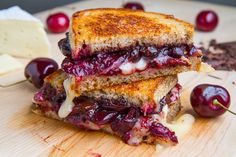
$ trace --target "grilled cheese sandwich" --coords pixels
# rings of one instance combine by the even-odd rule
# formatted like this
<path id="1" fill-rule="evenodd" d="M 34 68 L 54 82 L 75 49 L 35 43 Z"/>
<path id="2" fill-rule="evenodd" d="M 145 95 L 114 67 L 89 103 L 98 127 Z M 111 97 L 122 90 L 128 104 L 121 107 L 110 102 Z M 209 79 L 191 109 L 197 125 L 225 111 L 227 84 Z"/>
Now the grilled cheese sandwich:
<path id="1" fill-rule="evenodd" d="M 180 87 L 177 83 L 177 76 L 170 76 L 157 78 L 133 83 L 134 84 L 122 84 L 118 86 L 108 87 L 102 90 L 96 90 L 83 93 L 78 97 L 71 97 L 67 94 L 73 95 L 73 90 L 68 91 L 64 88 L 65 83 L 68 78 L 67 74 L 60 70 L 48 76 L 45 80 L 44 87 L 39 92 L 35 94 L 33 109 L 34 112 L 43 114 L 47 116 L 68 122 L 79 127 L 94 130 L 103 130 L 122 137 L 123 140 L 129 144 L 136 145 L 142 142 L 155 143 L 159 142 L 163 140 L 167 144 L 172 145 L 177 143 L 177 136 L 176 138 L 173 132 L 171 135 L 164 132 L 162 136 L 155 134 L 155 129 L 162 128 L 167 129 L 169 134 L 172 131 L 161 124 L 162 121 L 171 122 L 180 110 L 180 106 L 179 93 Z M 129 139 L 123 138 L 128 131 L 131 134 Z M 168 112 L 163 111 L 163 107 L 169 108 Z M 120 124 L 121 129 L 116 127 L 116 123 Z M 140 126 L 141 123 L 146 125 L 148 126 Z M 136 131 L 137 127 L 139 127 L 140 131 Z M 137 137 L 138 141 L 134 142 Z"/>

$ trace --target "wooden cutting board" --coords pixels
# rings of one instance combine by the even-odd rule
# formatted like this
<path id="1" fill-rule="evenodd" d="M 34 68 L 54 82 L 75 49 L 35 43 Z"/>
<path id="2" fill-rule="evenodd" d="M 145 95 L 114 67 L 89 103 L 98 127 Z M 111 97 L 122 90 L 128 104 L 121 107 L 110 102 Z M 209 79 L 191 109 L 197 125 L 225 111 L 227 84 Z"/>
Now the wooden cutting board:
<path id="1" fill-rule="evenodd" d="M 231 95 L 231 109 L 236 111 L 236 85 L 232 82 L 236 81 L 236 72 L 231 72 L 217 71 L 209 75 L 202 73 L 197 73 L 193 72 L 185 73 L 179 75 L 180 84 L 184 87 L 181 98 L 183 109 L 183 113 L 190 113 L 197 119 L 191 130 L 186 135 L 179 139 L 179 143 L 177 146 L 165 148 L 161 150 L 156 150 L 154 146 L 143 144 L 137 147 L 124 144 L 119 138 L 103 133 L 90 131 L 90 132 L 81 131 L 76 128 L 58 121 L 42 117 L 34 114 L 30 111 L 31 101 L 33 94 L 36 90 L 27 82 L 8 88 L 0 88 L 0 157 L 44 157 L 48 156 L 52 157 L 56 156 L 60 157 L 68 156 L 72 157 L 87 156 L 96 156 L 111 157 L 116 156 L 120 157 L 127 156 L 171 156 L 175 157 L 194 156 L 204 156 L 209 157 L 214 156 L 224 156 L 231 157 L 236 156 L 236 117 L 228 113 L 218 118 L 212 119 L 204 119 L 199 117 L 193 112 L 189 103 L 189 96 L 193 87 L 201 83 L 209 83 L 222 85 L 228 89 Z M 218 28 L 213 33 L 201 33 L 197 32 L 195 38 L 196 44 L 200 41 L 206 42 L 214 37 L 219 41 L 229 41 L 236 40 L 236 15 L 236 9 L 234 8 L 219 6 L 188 1 L 158 1 L 150 0 L 140 2 L 145 5 L 146 10 L 173 14 L 177 17 L 193 22 L 197 13 L 203 9 L 213 9 L 220 15 L 220 23 Z M 73 4 L 37 14 L 36 16 L 45 21 L 45 18 L 51 13 L 58 11 L 66 12 L 70 15 L 77 10 L 88 8 L 103 7 L 117 7 L 121 6 L 121 1 L 101 0 L 94 0 Z M 61 34 L 57 35 L 48 33 L 52 45 L 53 57 L 60 63 L 63 58 L 57 47 L 57 41 L 65 35 Z M 10 79 L 21 79 L 19 74 L 14 73 L 9 77 L 1 77 L 0 81 L 7 81 Z"/>

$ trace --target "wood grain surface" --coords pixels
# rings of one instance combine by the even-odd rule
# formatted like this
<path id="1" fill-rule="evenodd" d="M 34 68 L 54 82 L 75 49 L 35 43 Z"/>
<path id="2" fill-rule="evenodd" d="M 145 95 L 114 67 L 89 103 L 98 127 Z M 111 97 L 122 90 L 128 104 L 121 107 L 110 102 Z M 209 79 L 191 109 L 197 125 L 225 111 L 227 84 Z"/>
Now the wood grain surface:
<path id="1" fill-rule="evenodd" d="M 177 146 L 156 150 L 155 146 L 144 144 L 135 147 L 124 144 L 119 138 L 101 132 L 89 131 L 83 131 L 64 123 L 33 114 L 30 110 L 31 100 L 36 89 L 28 82 L 7 88 L 0 88 L 0 157 L 65 157 L 78 157 L 82 156 L 95 157 L 100 155 L 103 157 L 111 157 L 116 156 L 120 157 L 127 156 L 145 156 L 192 157 L 214 157 L 221 156 L 230 157 L 236 156 L 236 127 L 235 116 L 227 113 L 220 117 L 213 119 L 206 119 L 198 117 L 192 110 L 189 101 L 189 96 L 193 87 L 201 83 L 209 83 L 221 85 L 228 89 L 231 95 L 231 109 L 236 111 L 236 86 L 234 82 L 236 81 L 236 72 L 217 71 L 209 75 L 209 74 L 191 72 L 185 73 L 179 75 L 179 81 L 183 86 L 181 100 L 183 107 L 182 113 L 190 113 L 197 119 L 190 131 L 180 139 Z M 196 44 L 200 41 L 207 43 L 210 39 L 215 38 L 220 41 L 229 41 L 236 40 L 236 31 L 232 30 L 236 28 L 236 9 L 232 8 L 200 3 L 186 1 L 159 1 L 151 0 L 142 2 L 145 6 L 146 10 L 155 11 L 173 14 L 177 17 L 193 22 L 197 12 L 203 9 L 212 9 L 216 10 L 220 17 L 220 24 L 216 31 L 204 34 L 197 32 L 195 38 Z M 66 12 L 70 15 L 77 10 L 88 8 L 103 7 L 117 7 L 121 6 L 121 1 L 97 0 L 83 2 L 71 4 L 71 5 L 40 13 L 36 15 L 43 21 L 51 13 L 58 11 Z M 48 33 L 52 47 L 53 57 L 60 63 L 63 58 L 57 47 L 57 41 L 65 35 L 61 34 L 57 35 Z M 0 82 L 6 82 L 23 78 L 22 72 L 13 73 L 9 76 L 1 77 Z M 21 61 L 26 64 L 26 59 Z"/>

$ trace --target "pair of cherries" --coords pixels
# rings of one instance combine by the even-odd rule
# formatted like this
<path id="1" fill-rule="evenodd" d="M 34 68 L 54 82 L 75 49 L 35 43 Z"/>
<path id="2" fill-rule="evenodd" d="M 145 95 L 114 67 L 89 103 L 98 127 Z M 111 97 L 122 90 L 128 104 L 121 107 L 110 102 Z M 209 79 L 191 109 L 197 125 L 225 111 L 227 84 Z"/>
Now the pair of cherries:
<path id="1" fill-rule="evenodd" d="M 216 13 L 214 11 L 210 10 L 203 10 L 205 11 L 201 11 L 197 16 L 196 21 L 196 29 L 206 32 L 213 31 L 216 27 L 218 24 L 218 17 Z M 65 14 L 61 12 L 57 13 L 55 13 L 50 15 L 47 19 L 46 21 L 47 27 L 50 32 L 56 33 L 60 33 L 64 32 L 68 29 L 69 25 L 69 17 Z M 128 2 L 123 5 L 123 8 L 135 10 L 144 10 L 144 6 L 140 3 L 136 2 Z"/>
<path id="2" fill-rule="evenodd" d="M 218 16 L 214 11 L 210 10 L 203 10 L 197 15 L 196 22 L 196 29 L 201 30 L 199 31 L 209 32 L 214 30 L 218 24 Z M 139 10 L 144 10 L 144 8 L 142 4 L 140 3 L 134 2 L 131 2 L 124 4 L 123 7 L 128 9 Z"/>
<path id="3" fill-rule="evenodd" d="M 56 13 L 49 15 L 46 21 L 47 27 L 50 32 L 55 33 L 60 33 L 64 32 L 68 29 L 70 21 L 68 16 L 65 13 L 59 12 L 57 13 Z M 122 7 L 135 10 L 144 10 L 144 8 L 142 4 L 134 2 L 129 2 L 131 3 L 127 3 Z"/>

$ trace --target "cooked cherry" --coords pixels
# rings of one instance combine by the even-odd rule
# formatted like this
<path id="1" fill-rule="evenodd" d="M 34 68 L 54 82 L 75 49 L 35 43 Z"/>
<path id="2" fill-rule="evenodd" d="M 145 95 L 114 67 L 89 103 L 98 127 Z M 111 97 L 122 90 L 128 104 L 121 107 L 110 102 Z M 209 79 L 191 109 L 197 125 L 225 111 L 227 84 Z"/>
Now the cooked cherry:
<path id="1" fill-rule="evenodd" d="M 144 8 L 142 4 L 137 2 L 129 2 L 125 4 L 124 3 L 123 8 L 125 8 L 135 10 L 144 10 Z"/>
<path id="2" fill-rule="evenodd" d="M 58 46 L 61 51 L 63 55 L 68 57 L 71 56 L 71 47 L 70 47 L 68 35 L 70 34 L 66 33 L 67 38 L 65 38 L 61 39 L 58 43 Z"/>
<path id="3" fill-rule="evenodd" d="M 97 101 L 103 109 L 109 110 L 118 111 L 118 112 L 126 109 L 129 107 L 130 107 L 130 105 L 124 98 L 112 99 L 108 99 L 102 98 L 104 99 L 100 100 Z"/>
<path id="4" fill-rule="evenodd" d="M 198 30 L 207 32 L 212 31 L 215 29 L 218 24 L 218 18 L 217 14 L 213 11 L 209 10 L 203 10 L 205 11 L 201 11 L 197 16 L 196 21 L 196 27 Z"/>
<path id="5" fill-rule="evenodd" d="M 88 117 L 92 117 L 94 112 L 96 111 L 99 106 L 95 103 L 94 102 L 94 101 L 89 99 L 86 97 L 81 96 L 81 97 L 76 98 L 72 101 L 76 104 L 75 105 L 72 112 L 73 113 L 87 114 L 88 113 L 92 115 L 87 115 Z"/>
<path id="6" fill-rule="evenodd" d="M 139 53 L 139 49 L 137 48 L 133 50 L 130 54 L 128 58 L 128 60 L 132 62 L 136 62 L 139 61 L 140 57 L 141 57 Z"/>
<path id="7" fill-rule="evenodd" d="M 48 30 L 54 33 L 60 33 L 64 32 L 68 29 L 69 25 L 69 19 L 67 15 L 63 13 L 60 12 L 58 13 L 51 14 L 50 17 L 49 15 L 46 21 Z"/>
<path id="8" fill-rule="evenodd" d="M 123 134 L 122 139 L 125 143 L 129 143 L 128 142 L 132 136 L 130 132 L 127 132 Z"/>
<path id="9" fill-rule="evenodd" d="M 214 117 L 219 116 L 226 112 L 226 109 L 228 109 L 230 105 L 230 96 L 227 90 L 223 87 L 218 85 L 206 84 L 202 84 L 197 86 L 193 89 L 193 90 L 191 94 L 191 99 L 190 97 L 191 104 L 193 108 L 196 113 L 203 117 Z"/>
<path id="10" fill-rule="evenodd" d="M 140 50 L 140 51 L 142 54 L 144 56 L 148 58 L 152 58 L 158 55 L 158 49 L 156 47 L 152 46 L 147 46 L 149 47 L 142 47 Z"/>
<path id="11" fill-rule="evenodd" d="M 30 81 L 36 88 L 41 88 L 43 84 L 44 81 L 43 80 L 46 76 L 54 72 L 58 69 L 58 65 L 53 59 L 47 58 L 36 58 L 29 62 L 25 68 L 24 74 L 25 74 L 26 79 Z"/>
<path id="12" fill-rule="evenodd" d="M 193 46 L 182 45 L 170 47 L 158 47 L 153 45 L 151 46 L 138 46 L 134 47 L 130 50 L 122 51 L 118 51 L 114 53 L 100 53 L 85 57 L 80 56 L 79 58 L 75 59 L 71 56 L 69 48 L 67 43 L 69 39 L 64 39 L 59 42 L 60 47 L 64 55 L 69 57 L 65 58 L 62 64 L 62 69 L 67 73 L 81 77 L 89 75 L 106 75 L 110 76 L 113 75 L 122 74 L 122 70 L 120 69 L 120 65 L 127 61 L 135 63 L 140 60 L 140 58 L 144 57 L 147 64 L 146 68 L 157 68 L 155 67 L 161 68 L 165 66 L 180 65 L 188 65 L 188 63 L 184 60 L 179 59 L 183 52 L 189 52 L 191 49 L 191 54 L 189 53 L 185 54 L 188 56 L 194 55 L 195 56 L 200 56 L 194 51 L 197 49 L 192 49 Z M 138 69 L 134 69 L 132 72 L 138 71 Z"/>
<path id="13" fill-rule="evenodd" d="M 171 52 L 170 50 L 168 54 L 172 57 L 177 58 L 181 58 L 179 57 L 184 56 L 184 52 L 182 48 L 181 50 L 181 47 L 175 47 L 177 48 L 173 48 Z"/>
<path id="14" fill-rule="evenodd" d="M 91 120 L 91 121 L 95 123 L 95 124 L 102 125 L 106 124 L 110 122 L 116 118 L 117 112 L 113 111 L 100 110 L 100 111 L 95 112 Z"/>
<path id="15" fill-rule="evenodd" d="M 128 112 L 128 113 L 123 112 L 123 113 L 117 116 L 116 120 L 111 123 L 111 127 L 113 131 L 119 133 L 121 135 L 122 135 L 127 132 L 131 130 L 137 121 L 137 117 L 138 118 L 140 114 L 137 108 L 131 107 Z"/>
<path id="16" fill-rule="evenodd" d="M 176 143 L 178 143 L 178 140 L 175 134 L 175 132 L 173 132 L 166 127 L 161 124 L 162 123 L 157 122 L 153 122 L 150 127 L 150 131 L 152 135 L 159 137 L 165 137 L 170 140 Z"/>

